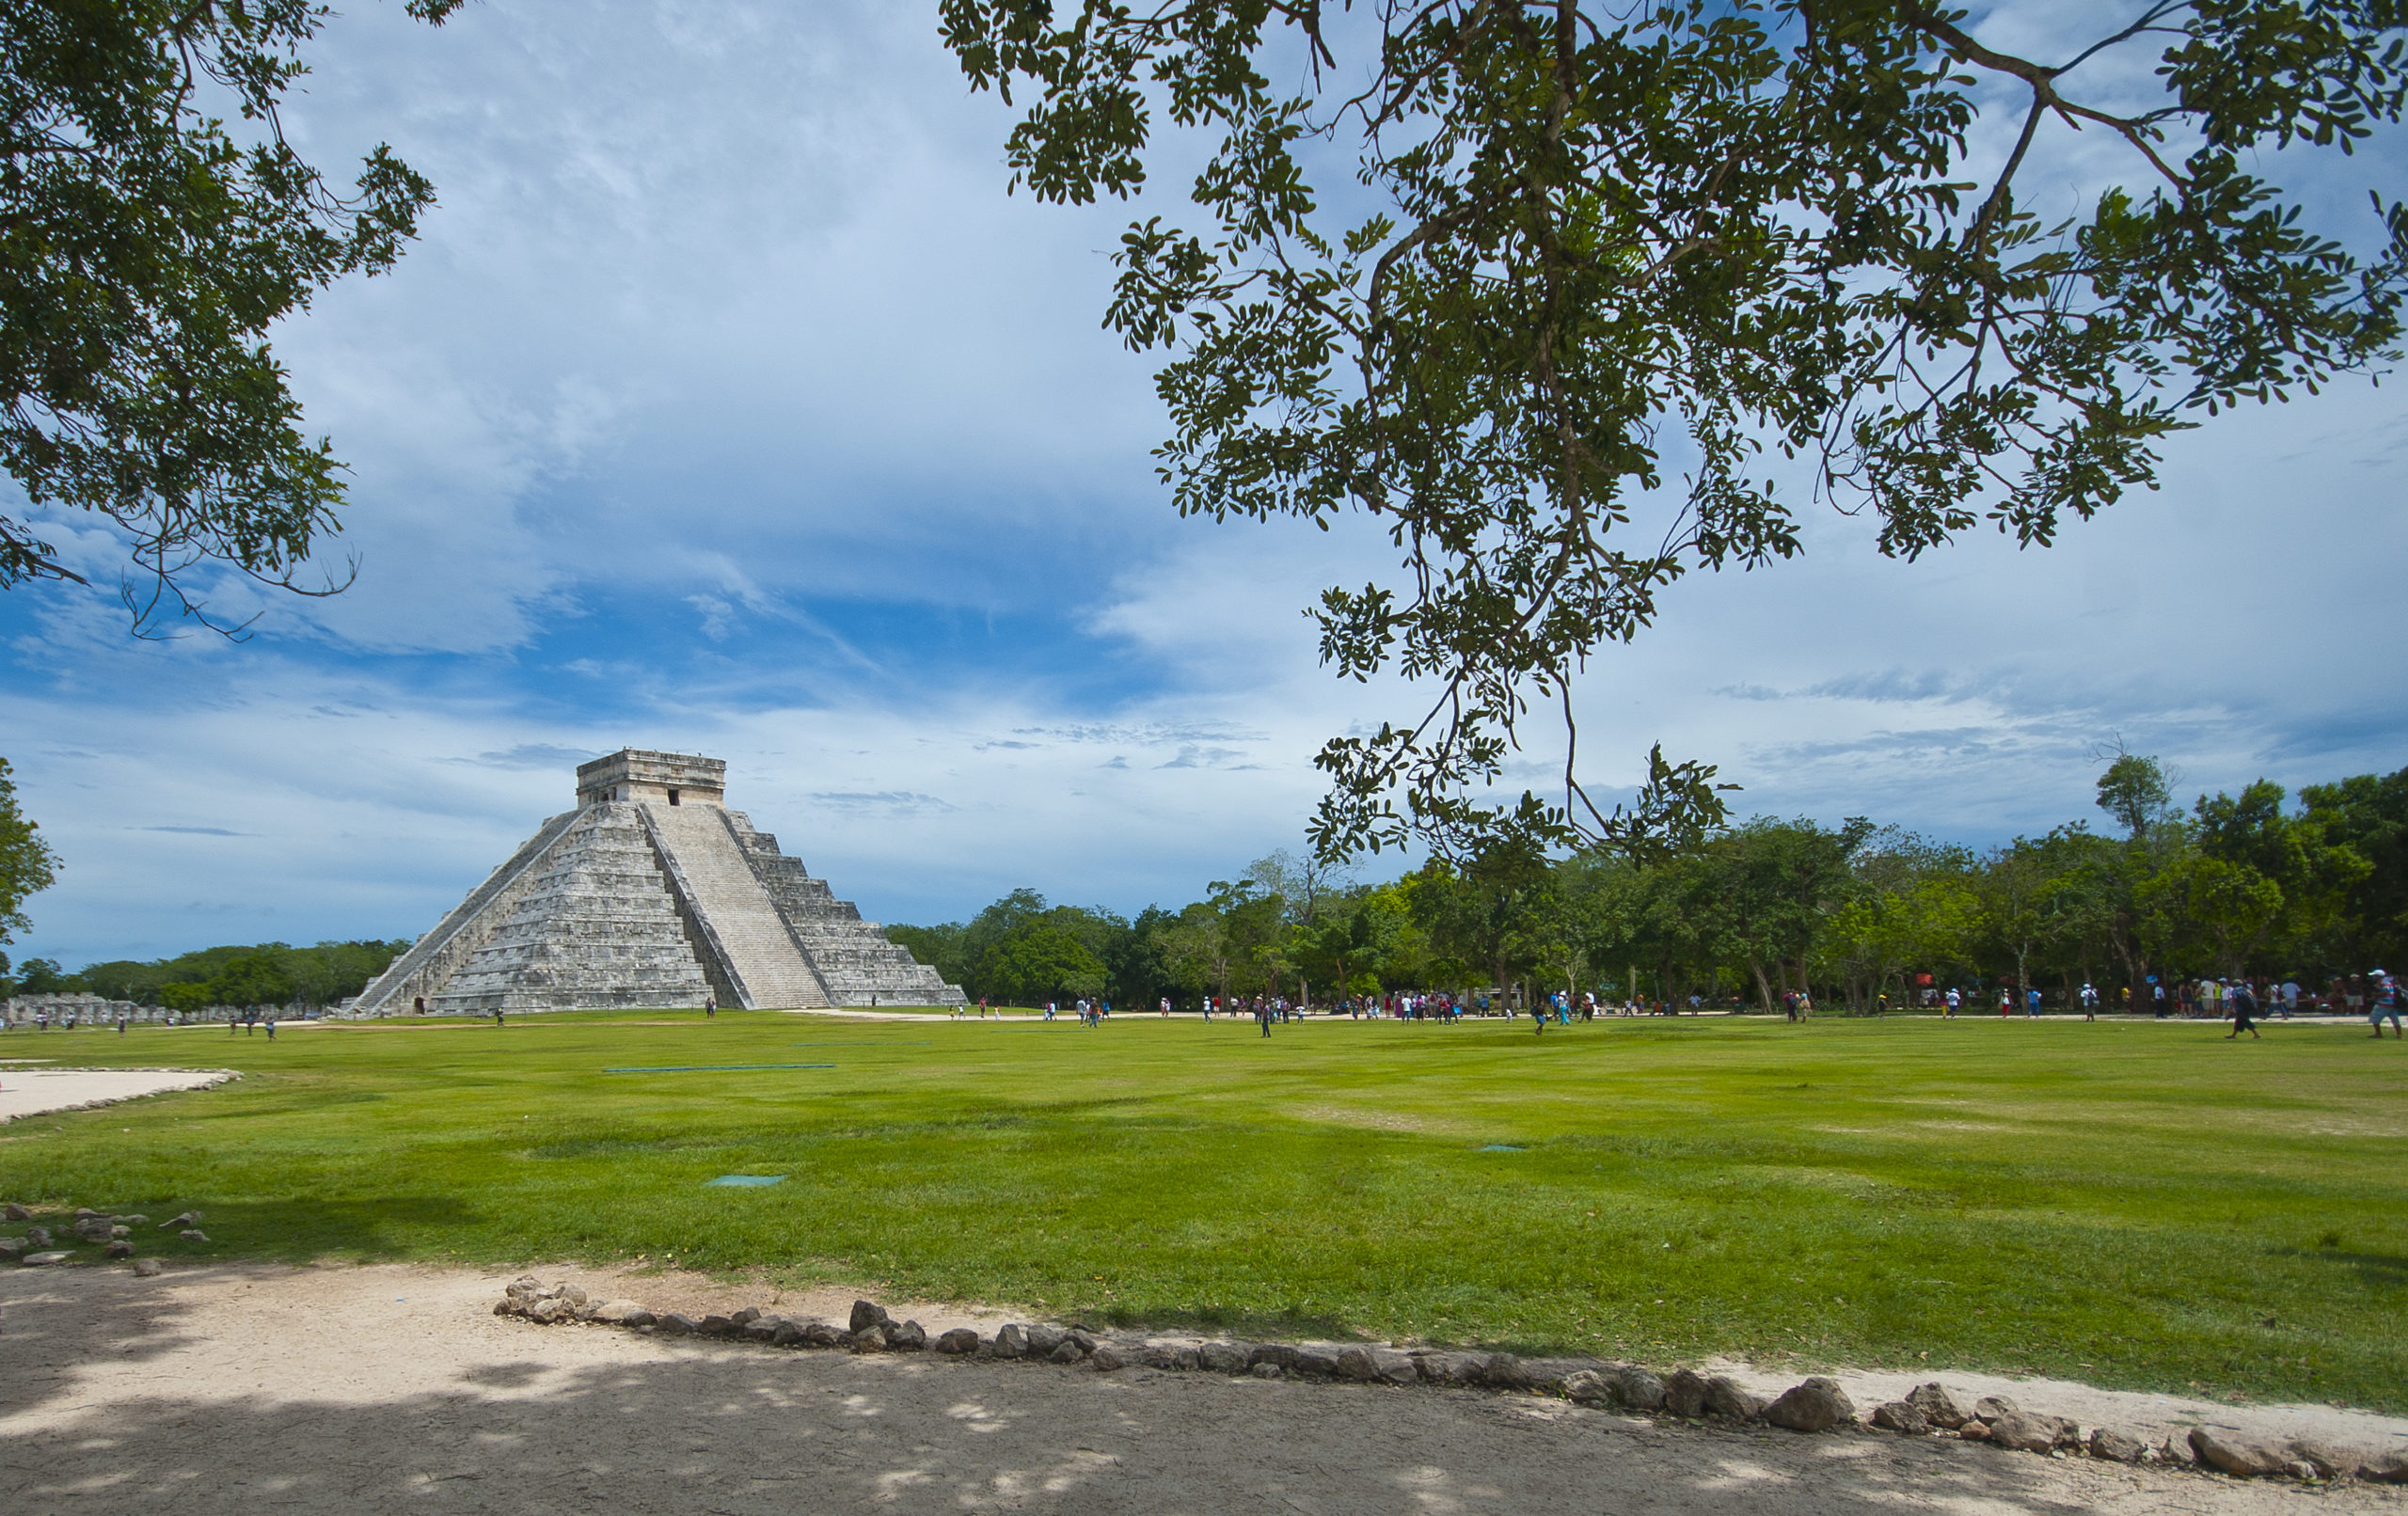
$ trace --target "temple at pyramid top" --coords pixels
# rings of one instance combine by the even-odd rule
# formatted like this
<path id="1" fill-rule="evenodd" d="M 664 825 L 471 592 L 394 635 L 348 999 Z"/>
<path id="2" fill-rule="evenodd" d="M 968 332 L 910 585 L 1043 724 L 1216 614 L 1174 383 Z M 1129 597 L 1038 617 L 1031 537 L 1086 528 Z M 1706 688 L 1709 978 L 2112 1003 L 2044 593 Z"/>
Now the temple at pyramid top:
<path id="1" fill-rule="evenodd" d="M 887 939 L 879 924 L 868 922 L 725 801 L 725 764 L 705 756 L 627 749 L 577 767 L 577 809 L 553 817 L 352 1003 L 353 1014 L 482 1014 L 580 1008 L 724 1006 L 756 1008 L 962 1003 L 962 992 Z"/>
<path id="2" fill-rule="evenodd" d="M 703 756 L 627 749 L 577 766 L 577 799 L 580 808 L 605 800 L 658 802 L 670 805 L 724 805 L 725 762 Z"/>

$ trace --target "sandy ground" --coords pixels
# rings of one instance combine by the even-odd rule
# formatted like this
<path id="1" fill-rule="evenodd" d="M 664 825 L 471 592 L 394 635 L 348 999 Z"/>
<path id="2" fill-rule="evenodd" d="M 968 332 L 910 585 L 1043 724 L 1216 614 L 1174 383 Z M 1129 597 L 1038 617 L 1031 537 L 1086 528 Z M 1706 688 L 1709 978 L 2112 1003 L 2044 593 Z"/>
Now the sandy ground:
<path id="1" fill-rule="evenodd" d="M 205 1088 L 241 1077 L 232 1071 L 203 1069 L 91 1069 L 30 1067 L 20 1065 L 0 1066 L 0 1123 L 43 1113 L 80 1109 L 173 1091 Z"/>
<path id="2" fill-rule="evenodd" d="M 503 1278 L 468 1271 L 383 1267 L 194 1269 L 144 1282 L 119 1269 L 9 1271 L 0 1280 L 0 1508 L 34 1509 L 87 1505 L 216 1514 L 269 1509 L 684 1512 L 1010 1510 L 1133 1513 L 1699 1511 L 1743 1516 L 1930 1510 L 1967 1516 L 2108 1512 L 2401 1511 L 2408 1491 L 2345 1485 L 2321 1491 L 1863 1433 L 1822 1436 L 1666 1427 L 1526 1396 L 1299 1383 L 955 1360 L 929 1354 L 864 1358 L 649 1336 L 601 1327 L 539 1327 L 489 1314 Z M 691 1281 L 586 1279 L 660 1304 L 709 1303 L 747 1292 Z M 964 1316 L 913 1308 L 929 1324 Z"/>

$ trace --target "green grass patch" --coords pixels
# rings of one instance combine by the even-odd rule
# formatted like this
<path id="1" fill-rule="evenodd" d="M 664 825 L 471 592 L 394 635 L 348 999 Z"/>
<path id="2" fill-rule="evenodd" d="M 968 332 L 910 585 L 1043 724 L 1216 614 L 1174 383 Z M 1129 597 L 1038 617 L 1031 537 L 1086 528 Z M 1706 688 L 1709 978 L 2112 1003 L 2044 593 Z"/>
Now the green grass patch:
<path id="1" fill-rule="evenodd" d="M 716 1018 L 559 1016 L 484 1023 L 336 1025 L 246 1038 L 184 1029 L 8 1035 L 0 1056 L 244 1069 L 233 1085 L 0 1127 L 0 1199 L 207 1215 L 209 1256 L 660 1263 L 1029 1305 L 1068 1319 L 1615 1353 L 1665 1364 L 1728 1352 L 1775 1364 L 1948 1366 L 2064 1375 L 2103 1384 L 2408 1409 L 2408 1050 L 2352 1027 L 2275 1026 L 2262 1042 L 2226 1043 L 2214 1025 L 1966 1019 L 1610 1021 L 1530 1034 L 1527 1025 L 1316 1022 L 1279 1030 L 1136 1018 L 1097 1032 L 1026 1037 L 980 1022 L 816 1022 L 764 1012 Z M 772 1186 L 709 1186 L 725 1175 L 784 1175 Z"/>

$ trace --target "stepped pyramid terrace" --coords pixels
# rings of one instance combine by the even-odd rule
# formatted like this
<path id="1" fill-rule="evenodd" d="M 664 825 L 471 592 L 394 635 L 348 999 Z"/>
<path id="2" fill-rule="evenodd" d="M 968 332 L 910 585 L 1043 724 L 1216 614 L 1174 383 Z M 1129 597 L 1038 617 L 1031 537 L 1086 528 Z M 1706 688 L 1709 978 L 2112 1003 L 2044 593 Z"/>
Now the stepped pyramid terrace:
<path id="1" fill-rule="evenodd" d="M 577 808 L 547 819 L 518 850 L 351 1003 L 350 1014 L 528 1012 L 578 1008 L 699 1007 L 711 996 L 723 1007 L 803 1009 L 843 1006 L 960 1004 L 964 995 L 884 934 L 737 812 L 726 809 L 724 761 L 694 755 L 626 749 L 577 767 Z"/>

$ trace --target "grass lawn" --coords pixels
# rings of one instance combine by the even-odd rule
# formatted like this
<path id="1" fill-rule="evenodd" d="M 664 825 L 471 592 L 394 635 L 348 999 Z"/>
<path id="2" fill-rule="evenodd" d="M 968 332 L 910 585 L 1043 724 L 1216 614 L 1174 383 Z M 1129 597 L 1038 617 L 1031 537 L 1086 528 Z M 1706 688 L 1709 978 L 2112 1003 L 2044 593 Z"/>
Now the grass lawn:
<path id="1" fill-rule="evenodd" d="M 1622 1354 L 1662 1366 L 1725 1352 L 1773 1364 L 1955 1366 L 2057 1374 L 2101 1383 L 2408 1409 L 2408 1046 L 2349 1027 L 2282 1026 L 2229 1046 L 2216 1023 L 1707 1019 L 1607 1021 L 1565 1028 L 1312 1021 L 1261 1040 L 1251 1024 L 1130 1018 L 1091 1034 L 1070 1023 L 867 1022 L 762 1013 L 656 1014 L 289 1029 L 276 1043 L 193 1028 L 0 1036 L 0 1057 L 244 1069 L 234 1085 L 0 1127 L 0 1198 L 168 1214 L 205 1209 L 209 1256 L 628 1261 L 867 1284 L 942 1298 L 1024 1303 L 1065 1319 Z M 784 1175 L 768 1187 L 706 1187 L 725 1174 Z"/>

